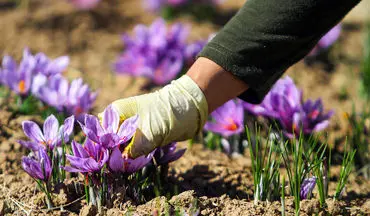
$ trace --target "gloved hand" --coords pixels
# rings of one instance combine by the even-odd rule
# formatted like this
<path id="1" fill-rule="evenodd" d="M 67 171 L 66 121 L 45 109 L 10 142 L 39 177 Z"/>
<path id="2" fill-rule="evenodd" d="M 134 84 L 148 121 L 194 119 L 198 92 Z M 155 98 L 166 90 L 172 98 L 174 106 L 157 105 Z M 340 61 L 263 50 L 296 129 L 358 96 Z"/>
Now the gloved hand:
<path id="1" fill-rule="evenodd" d="M 112 104 L 119 112 L 121 121 L 137 114 L 139 115 L 139 124 L 138 129 L 131 143 L 127 148 L 127 154 L 134 158 L 149 153 L 157 147 L 166 145 L 174 141 L 183 141 L 192 138 L 203 128 L 208 116 L 208 105 L 205 97 L 202 91 L 194 81 L 186 75 L 185 75 L 155 92 L 147 94 L 114 101 Z"/>

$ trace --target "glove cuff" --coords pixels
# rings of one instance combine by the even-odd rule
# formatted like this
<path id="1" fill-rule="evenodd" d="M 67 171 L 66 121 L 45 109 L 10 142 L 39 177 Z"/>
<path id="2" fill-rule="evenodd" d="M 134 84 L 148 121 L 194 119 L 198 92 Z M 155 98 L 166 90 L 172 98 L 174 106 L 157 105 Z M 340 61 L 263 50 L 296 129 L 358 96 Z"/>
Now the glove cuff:
<path id="1" fill-rule="evenodd" d="M 205 96 L 203 92 L 200 88 L 189 76 L 185 75 L 183 75 L 183 76 L 176 80 L 170 83 L 178 87 L 182 92 L 184 94 L 192 100 L 197 109 L 199 113 L 199 125 L 198 132 L 201 131 L 208 118 L 208 103 Z"/>

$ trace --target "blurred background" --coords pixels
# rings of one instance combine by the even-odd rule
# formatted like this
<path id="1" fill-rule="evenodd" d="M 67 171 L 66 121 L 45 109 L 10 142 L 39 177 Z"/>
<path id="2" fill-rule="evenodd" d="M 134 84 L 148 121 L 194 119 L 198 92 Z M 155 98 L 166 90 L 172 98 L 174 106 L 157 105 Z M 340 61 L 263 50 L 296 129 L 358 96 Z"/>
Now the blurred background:
<path id="1" fill-rule="evenodd" d="M 29 47 L 32 52 L 43 52 L 50 57 L 54 58 L 63 55 L 69 55 L 71 60 L 70 68 L 66 73 L 69 78 L 83 77 L 84 81 L 88 83 L 99 92 L 94 112 L 98 112 L 115 99 L 134 95 L 148 91 L 142 88 L 149 82 L 147 78 L 116 75 L 113 65 L 125 48 L 125 44 L 122 38 L 123 34 L 131 35 L 135 40 L 134 27 L 139 24 L 150 25 L 159 17 L 163 17 L 169 25 L 180 22 L 188 27 L 190 35 L 186 38 L 187 44 L 202 40 L 206 41 L 212 33 L 216 33 L 237 11 L 246 2 L 242 0 L 229 0 L 173 5 L 168 2 L 152 0 L 18 0 L 0 0 L 0 56 L 9 55 L 14 56 L 19 60 L 25 47 Z M 360 107 L 363 101 L 360 95 L 362 61 L 364 56 L 366 32 L 366 26 L 370 19 L 370 0 L 363 0 L 342 22 L 339 38 L 324 52 L 301 61 L 287 71 L 301 89 L 303 88 L 305 98 L 315 98 L 322 97 L 326 109 L 335 109 L 337 115 L 332 124 L 335 129 L 335 122 L 341 121 L 341 112 L 350 111 L 354 102 Z"/>

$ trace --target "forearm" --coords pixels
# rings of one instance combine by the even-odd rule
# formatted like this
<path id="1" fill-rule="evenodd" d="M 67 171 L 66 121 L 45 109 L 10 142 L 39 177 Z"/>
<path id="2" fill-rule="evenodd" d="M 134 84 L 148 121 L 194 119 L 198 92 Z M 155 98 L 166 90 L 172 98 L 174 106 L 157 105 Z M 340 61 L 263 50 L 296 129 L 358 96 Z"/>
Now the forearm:
<path id="1" fill-rule="evenodd" d="M 208 113 L 210 113 L 223 104 L 229 100 L 236 97 L 248 89 L 248 86 L 242 81 L 237 78 L 231 73 L 226 71 L 221 67 L 212 61 L 208 59 L 201 57 L 194 63 L 187 73 L 187 74 L 200 88 L 203 92 L 205 96 L 208 103 Z"/>
<path id="2" fill-rule="evenodd" d="M 306 55 L 326 32 L 343 18 L 360 0 L 248 0 L 243 7 L 202 51 L 200 56 L 205 57 L 213 61 L 246 83 L 251 88 L 243 94 L 249 96 L 241 98 L 257 104 L 286 69 Z"/>

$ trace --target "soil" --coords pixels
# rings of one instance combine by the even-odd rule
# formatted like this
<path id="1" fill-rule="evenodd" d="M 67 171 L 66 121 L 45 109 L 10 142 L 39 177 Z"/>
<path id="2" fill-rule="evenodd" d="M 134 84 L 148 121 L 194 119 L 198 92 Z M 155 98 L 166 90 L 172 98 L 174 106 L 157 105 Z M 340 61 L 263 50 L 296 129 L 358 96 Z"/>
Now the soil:
<path id="1" fill-rule="evenodd" d="M 123 76 L 115 76 L 110 67 L 123 48 L 119 34 L 130 31 L 138 23 L 150 24 L 157 16 L 143 11 L 139 0 L 105 0 L 93 12 L 77 11 L 64 1 L 45 0 L 31 0 L 29 9 L 18 7 L 6 0 L 0 0 L 0 56 L 7 54 L 20 58 L 23 48 L 27 46 L 34 52 L 43 52 L 52 57 L 68 55 L 72 58 L 71 67 L 66 73 L 69 78 L 81 77 L 100 93 L 93 113 L 101 111 L 106 105 L 116 99 L 143 93 L 142 87 L 148 82 L 144 78 L 134 79 Z M 179 186 L 179 194 L 172 197 L 158 197 L 142 205 L 136 205 L 117 194 L 118 199 L 114 204 L 114 208 L 104 210 L 103 215 L 122 215 L 129 212 L 135 215 L 159 215 L 167 210 L 171 215 L 179 208 L 188 212 L 196 207 L 201 215 L 281 215 L 281 203 L 276 201 L 271 203 L 261 202 L 253 204 L 253 182 L 248 154 L 236 156 L 231 158 L 220 152 L 206 149 L 201 144 L 194 144 L 181 159 L 171 164 L 168 181 Z M 333 143 L 344 136 L 348 126 L 342 112 L 351 112 L 353 102 L 359 110 L 364 104 L 359 94 L 360 82 L 360 63 L 362 56 L 365 22 L 370 20 L 370 0 L 364 0 L 344 19 L 344 28 L 339 43 L 334 46 L 328 62 L 314 63 L 309 66 L 302 61 L 290 68 L 287 72 L 303 90 L 305 98 L 322 98 L 326 108 L 335 110 L 336 114 L 329 129 L 330 133 L 329 143 Z M 34 181 L 21 169 L 20 162 L 21 158 L 26 152 L 16 141 L 25 137 L 20 127 L 23 120 L 33 120 L 41 123 L 42 119 L 37 116 L 14 116 L 1 107 L 0 112 L 0 215 L 25 215 L 29 213 L 33 215 L 94 215 L 98 213 L 96 207 L 87 205 L 83 197 L 82 180 L 78 178 L 71 179 L 58 186 L 54 192 L 53 201 L 57 207 L 51 211 L 44 210 L 44 197 L 36 188 Z M 334 202 L 330 197 L 327 201 L 328 207 L 320 210 L 317 199 L 301 201 L 301 215 L 366 215 L 370 214 L 370 181 L 354 175 L 350 179 L 342 200 Z M 244 0 L 228 0 L 220 9 L 219 18 L 212 21 L 196 22 L 188 15 L 177 19 L 193 26 L 189 41 L 207 38 L 210 33 L 216 32 L 237 9 L 243 4 Z M 285 209 L 288 216 L 294 213 L 293 197 L 287 197 Z M 333 167 L 334 176 L 330 185 L 330 195 L 334 194 L 339 167 Z M 181 143 L 185 148 L 188 143 Z M 346 97 L 342 97 L 344 90 Z"/>

